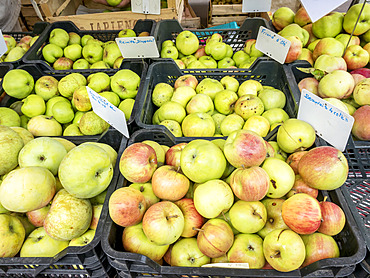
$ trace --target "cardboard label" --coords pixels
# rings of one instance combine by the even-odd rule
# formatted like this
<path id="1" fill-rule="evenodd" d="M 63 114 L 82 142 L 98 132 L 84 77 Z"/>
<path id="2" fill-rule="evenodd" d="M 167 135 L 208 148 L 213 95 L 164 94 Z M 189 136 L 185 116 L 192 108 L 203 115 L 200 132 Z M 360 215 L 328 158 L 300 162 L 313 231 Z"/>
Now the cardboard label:
<path id="1" fill-rule="evenodd" d="M 8 48 L 7 46 L 1 30 L 0 31 L 0 57 L 4 55 L 7 52 Z"/>
<path id="2" fill-rule="evenodd" d="M 300 0 L 301 3 L 307 12 L 312 22 L 314 22 L 318 20 L 344 3 L 348 1 L 344 0 L 324 0 L 326 1 L 318 0 Z"/>
<path id="3" fill-rule="evenodd" d="M 271 0 L 243 0 L 242 3 L 242 11 L 243 13 L 256 12 L 267 12 L 271 10 Z"/>
<path id="4" fill-rule="evenodd" d="M 125 117 L 124 113 L 119 109 L 108 101 L 107 99 L 103 97 L 87 86 L 86 87 L 89 96 L 93 111 L 99 116 L 113 127 L 123 134 L 125 137 L 129 138 L 129 134 Z"/>
<path id="5" fill-rule="evenodd" d="M 159 58 L 159 54 L 155 39 L 153 36 L 144 36 L 142 37 L 132 37 L 116 38 L 116 42 L 120 50 L 123 57 L 126 58 Z"/>
<path id="6" fill-rule="evenodd" d="M 286 57 L 290 47 L 291 43 L 290 41 L 270 30 L 262 26 L 260 27 L 256 41 L 256 48 L 268 56 L 282 64 L 284 64 Z"/>
<path id="7" fill-rule="evenodd" d="M 249 269 L 249 264 L 247 263 L 212 263 L 208 264 L 202 265 L 202 267 L 214 267 L 231 268 L 238 268 Z"/>
<path id="8" fill-rule="evenodd" d="M 133 13 L 153 14 L 155 14 L 159 15 L 160 13 L 161 6 L 160 4 L 160 0 L 131 0 L 131 9 Z"/>
<path id="9" fill-rule="evenodd" d="M 355 119 L 350 115 L 321 98 L 313 94 L 307 90 L 303 88 L 299 105 L 298 115 L 297 118 L 306 122 L 312 125 L 316 132 L 316 134 L 325 140 L 340 151 L 344 151 L 347 144 L 348 139 L 351 134 L 352 127 Z"/>

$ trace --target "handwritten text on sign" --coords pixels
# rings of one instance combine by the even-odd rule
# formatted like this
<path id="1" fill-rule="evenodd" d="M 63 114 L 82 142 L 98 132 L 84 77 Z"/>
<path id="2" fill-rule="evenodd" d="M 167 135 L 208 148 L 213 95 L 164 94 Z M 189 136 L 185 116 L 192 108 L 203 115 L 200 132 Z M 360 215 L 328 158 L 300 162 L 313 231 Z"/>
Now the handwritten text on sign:
<path id="1" fill-rule="evenodd" d="M 153 14 L 160 14 L 161 5 L 161 1 L 159 0 L 131 0 L 131 11 L 134 13 Z"/>
<path id="2" fill-rule="evenodd" d="M 116 38 L 116 42 L 120 50 L 123 57 L 126 58 L 158 58 L 159 54 L 154 36 L 144 36 L 142 37 L 132 37 Z"/>
<path id="3" fill-rule="evenodd" d="M 4 55 L 7 52 L 8 48 L 6 44 L 5 39 L 4 40 L 2 32 L 0 29 L 0 57 Z"/>
<path id="4" fill-rule="evenodd" d="M 89 96 L 92 107 L 94 112 L 113 127 L 123 134 L 125 136 L 129 139 L 129 134 L 128 130 L 125 116 L 123 112 L 103 97 L 87 86 L 86 87 Z"/>
<path id="5" fill-rule="evenodd" d="M 344 152 L 354 122 L 354 118 L 345 112 L 319 97 L 313 94 L 304 88 L 301 94 L 301 98 L 297 118 L 309 123 L 314 127 L 316 134 L 338 149 Z"/>
<path id="6" fill-rule="evenodd" d="M 291 42 L 283 37 L 273 32 L 262 26 L 260 26 L 256 42 L 256 48 L 262 52 L 266 55 L 272 58 L 282 64 L 284 64 L 286 57 L 290 47 Z"/>

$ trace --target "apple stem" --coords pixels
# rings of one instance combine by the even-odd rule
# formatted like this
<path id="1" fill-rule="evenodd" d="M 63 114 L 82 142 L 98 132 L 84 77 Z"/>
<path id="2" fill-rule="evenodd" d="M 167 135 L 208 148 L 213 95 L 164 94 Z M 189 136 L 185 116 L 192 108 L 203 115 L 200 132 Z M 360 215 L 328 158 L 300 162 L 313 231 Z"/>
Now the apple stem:
<path id="1" fill-rule="evenodd" d="M 241 165 L 244 171 L 245 167 L 244 164 Z"/>
<path id="2" fill-rule="evenodd" d="M 280 253 L 280 251 L 276 251 L 273 255 L 270 256 L 270 258 L 277 258 L 281 256 Z"/>
<path id="3" fill-rule="evenodd" d="M 181 168 L 180 166 L 179 166 L 176 171 L 178 174 Z"/>
<path id="4" fill-rule="evenodd" d="M 228 221 L 223 211 L 221 212 L 225 221 L 228 222 Z"/>
<path id="5" fill-rule="evenodd" d="M 194 227 L 192 227 L 192 229 L 198 231 L 202 231 L 203 232 L 205 230 Z"/>
<path id="6" fill-rule="evenodd" d="M 326 202 L 327 198 L 327 196 L 325 196 L 323 202 Z"/>
<path id="7" fill-rule="evenodd" d="M 169 215 L 171 216 L 166 216 L 167 221 L 168 220 L 172 218 L 176 218 L 179 216 L 177 215 Z"/>
<path id="8" fill-rule="evenodd" d="M 253 215 L 256 215 L 260 217 L 261 220 L 262 218 L 262 216 L 258 213 L 255 211 L 254 210 Z"/>
<path id="9" fill-rule="evenodd" d="M 140 186 L 140 192 L 143 192 L 144 191 L 144 187 L 142 186 Z"/>

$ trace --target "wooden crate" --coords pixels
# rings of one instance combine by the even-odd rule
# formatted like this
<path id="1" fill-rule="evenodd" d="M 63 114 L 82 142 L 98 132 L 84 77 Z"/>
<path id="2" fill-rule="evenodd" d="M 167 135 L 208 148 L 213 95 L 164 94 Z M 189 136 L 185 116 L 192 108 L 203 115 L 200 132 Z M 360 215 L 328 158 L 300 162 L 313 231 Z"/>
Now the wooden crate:
<path id="1" fill-rule="evenodd" d="M 168 8 L 161 9 L 161 15 L 148 15 L 136 13 L 132 13 L 131 11 L 120 11 L 105 13 L 84 14 L 76 15 L 76 11 L 79 5 L 83 4 L 88 8 L 112 9 L 112 7 L 94 3 L 92 1 L 72 0 L 40 0 L 40 5 L 45 15 L 48 22 L 53 22 L 69 20 L 75 23 L 77 27 L 83 30 L 119 30 L 127 28 L 133 28 L 138 19 L 152 19 L 158 21 L 164 19 L 178 19 L 180 22 L 182 18 L 182 12 L 184 8 L 184 0 L 167 0 L 167 4 Z"/>
<path id="2" fill-rule="evenodd" d="M 37 22 L 42 21 L 37 15 L 36 11 L 32 5 L 30 0 L 21 0 L 21 18 L 23 23 L 28 31 L 32 31 L 33 29 L 33 25 Z M 40 6 L 40 0 L 35 0 L 36 4 L 37 3 L 42 16 L 45 18 L 45 15 L 42 10 Z"/>
<path id="3" fill-rule="evenodd" d="M 210 24 L 212 26 L 220 25 L 236 21 L 238 25 L 240 25 L 244 22 L 247 17 L 262 17 L 268 20 L 270 20 L 270 19 L 267 13 L 242 13 L 242 4 L 233 4 L 217 5 L 213 4 L 211 9 Z"/>

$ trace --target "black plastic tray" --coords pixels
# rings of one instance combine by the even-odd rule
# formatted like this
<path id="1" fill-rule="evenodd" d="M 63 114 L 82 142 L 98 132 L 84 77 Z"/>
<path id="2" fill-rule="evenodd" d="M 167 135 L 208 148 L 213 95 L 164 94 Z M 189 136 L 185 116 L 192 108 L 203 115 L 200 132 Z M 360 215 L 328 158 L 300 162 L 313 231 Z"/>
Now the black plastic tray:
<path id="1" fill-rule="evenodd" d="M 314 263 L 301 269 L 286 273 L 264 269 L 247 269 L 179 267 L 162 266 L 145 256 L 133 253 L 125 252 L 120 239 L 122 234 L 123 228 L 118 226 L 112 222 L 109 215 L 104 228 L 106 232 L 102 238 L 102 248 L 107 255 L 109 262 L 116 270 L 120 277 L 212 277 L 320 277 L 346 277 L 354 271 L 356 264 L 362 261 L 366 253 L 366 247 L 341 191 L 339 189 L 332 191 L 320 191 L 321 200 L 325 195 L 331 201 L 341 206 L 346 216 L 346 223 L 344 228 L 341 233 L 334 237 L 338 244 L 340 251 L 341 257 L 321 260 Z M 160 129 L 154 129 L 150 130 L 141 130 L 137 131 L 133 134 L 128 142 L 127 146 L 137 142 L 141 142 L 145 140 L 152 140 L 170 147 L 181 142 L 190 142 L 194 138 L 176 138 L 168 131 L 163 131 Z M 128 183 L 120 174 L 117 185 L 117 189 L 128 185 Z M 276 132 L 268 137 L 267 140 L 273 140 L 276 136 Z"/>
<path id="2" fill-rule="evenodd" d="M 5 75 L 8 71 L 13 69 L 15 67 L 10 63 L 0 63 L 0 89 L 2 86 L 2 80 Z M 0 105 L 2 101 L 6 94 L 5 93 L 0 91 Z"/>
<path id="3" fill-rule="evenodd" d="M 13 36 L 17 43 L 18 42 L 19 42 L 21 38 L 27 35 L 33 36 L 33 37 L 38 35 L 39 37 L 35 43 L 30 47 L 26 53 L 27 53 L 34 50 L 36 42 L 42 37 L 43 32 L 47 30 L 47 28 L 50 24 L 47 22 L 36 22 L 34 26 L 33 30 L 29 32 L 4 32 L 3 34 L 9 35 Z M 11 62 L 4 62 L 0 63 L 1 64 L 11 64 L 15 67 L 19 66 L 19 65 L 23 64 L 22 60 L 24 56 L 23 57 L 15 61 Z"/>
<path id="4" fill-rule="evenodd" d="M 189 30 L 197 36 L 201 45 L 205 45 L 207 38 L 213 34 L 218 33 L 222 36 L 224 42 L 232 47 L 234 52 L 244 49 L 244 44 L 246 40 L 251 39 L 256 39 L 258 34 L 259 28 L 261 26 L 265 27 L 271 30 L 273 27 L 271 23 L 263 18 L 257 17 L 252 18 L 247 18 L 243 23 L 240 28 L 236 29 L 203 29 Z M 170 19 L 166 20 L 163 20 L 158 23 L 155 29 L 154 36 L 155 37 L 159 52 L 160 54 L 162 43 L 166 40 L 170 40 L 175 41 L 178 34 L 184 30 L 178 21 L 174 19 Z"/>
<path id="5" fill-rule="evenodd" d="M 88 140 L 83 136 L 70 137 L 67 139 L 78 145 L 90 141 L 106 143 L 112 146 L 118 153 L 117 161 L 114 167 L 114 172 L 112 180 L 107 190 L 107 194 L 104 202 L 103 207 L 94 238 L 88 245 L 68 247 L 53 257 L 22 257 L 0 258 L 0 276 L 25 277 L 108 277 L 112 277 L 115 272 L 109 265 L 105 254 L 102 250 L 100 242 L 102 237 L 105 232 L 104 227 L 105 222 L 109 213 L 108 208 L 109 197 L 116 188 L 119 174 L 119 159 L 127 143 L 127 139 L 121 137 L 117 130 L 114 132 L 108 132 L 97 140 Z"/>
<path id="6" fill-rule="evenodd" d="M 29 64 L 25 64 L 17 68 L 22 69 L 27 71 L 33 76 L 35 81 L 42 76 L 49 75 L 53 76 L 59 80 L 70 73 L 74 72 L 78 72 L 82 74 L 86 77 L 90 74 L 103 71 L 101 70 L 74 70 L 57 72 L 43 71 L 39 66 L 39 64 L 33 65 Z M 136 95 L 136 99 L 140 98 L 141 89 L 144 85 L 146 75 L 148 67 L 146 62 L 142 60 L 134 59 L 124 59 L 120 69 L 125 69 L 129 69 L 138 74 L 141 78 L 137 96 Z M 131 114 L 131 116 L 127 123 L 129 130 L 133 126 L 135 117 L 139 110 L 139 104 L 136 100 Z M 8 107 L 14 102 L 18 100 L 14 98 L 6 95 L 0 103 L 0 107 Z M 110 76 L 114 75 L 119 69 L 109 69 L 104 71 L 106 73 Z M 0 82 L 0 96 L 4 91 Z M 111 126 L 110 129 L 114 129 Z"/>
<path id="7" fill-rule="evenodd" d="M 152 92 L 156 84 L 163 82 L 167 83 L 173 86 L 177 78 L 186 74 L 192 74 L 200 81 L 207 77 L 220 80 L 225 76 L 233 76 L 238 80 L 240 84 L 246 80 L 251 79 L 261 82 L 264 85 L 272 86 L 283 91 L 286 97 L 286 104 L 284 109 L 290 117 L 296 117 L 298 109 L 297 101 L 288 86 L 288 79 L 284 72 L 282 65 L 274 61 L 267 58 L 261 58 L 249 69 L 192 69 L 180 70 L 172 59 L 167 59 L 163 61 L 159 61 L 155 62 L 149 66 L 148 72 L 143 89 L 137 101 L 139 105 L 135 120 L 136 124 L 141 128 L 146 129 L 151 129 L 155 127 L 166 129 L 166 127 L 159 125 L 152 125 L 152 119 L 153 115 L 157 108 L 152 102 Z"/>
<path id="8" fill-rule="evenodd" d="M 42 51 L 42 47 L 49 42 L 49 36 L 52 30 L 57 28 L 61 28 L 68 32 L 74 32 L 81 36 L 85 35 L 89 35 L 104 42 L 114 40 L 117 36 L 120 30 L 99 30 L 95 31 L 81 30 L 71 21 L 60 21 L 51 24 L 40 37 L 35 43 L 32 51 L 28 51 L 23 57 L 22 61 L 25 63 L 36 64 L 40 65 L 41 69 L 48 71 L 57 72 L 61 73 L 64 72 L 68 72 L 68 70 L 54 70 L 43 58 Z M 144 19 L 146 20 L 137 20 L 133 29 L 137 34 L 146 31 L 153 35 L 156 24 L 155 20 Z M 88 70 L 81 70 L 84 71 L 90 71 Z"/>

